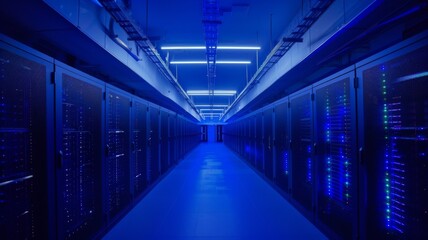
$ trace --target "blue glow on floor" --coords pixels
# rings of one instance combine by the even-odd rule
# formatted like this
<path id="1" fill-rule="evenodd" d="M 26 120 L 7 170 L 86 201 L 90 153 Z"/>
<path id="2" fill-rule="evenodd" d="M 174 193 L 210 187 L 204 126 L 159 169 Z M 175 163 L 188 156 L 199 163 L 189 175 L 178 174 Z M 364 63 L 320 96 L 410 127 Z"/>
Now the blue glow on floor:
<path id="1" fill-rule="evenodd" d="M 202 143 L 195 149 L 148 194 L 145 198 L 104 237 L 105 240 L 113 239 L 210 239 L 327 239 L 316 227 L 305 218 L 246 164 L 221 143 Z"/>

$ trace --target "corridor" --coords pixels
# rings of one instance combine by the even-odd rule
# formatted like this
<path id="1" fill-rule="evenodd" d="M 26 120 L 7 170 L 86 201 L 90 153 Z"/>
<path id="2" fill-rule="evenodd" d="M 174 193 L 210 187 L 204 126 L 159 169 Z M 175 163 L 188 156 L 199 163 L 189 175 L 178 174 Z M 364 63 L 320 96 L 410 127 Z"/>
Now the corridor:
<path id="1" fill-rule="evenodd" d="M 325 239 L 325 236 L 294 208 L 276 191 L 242 160 L 221 143 L 202 143 L 187 155 L 183 161 L 161 180 L 152 191 L 137 204 L 135 208 L 106 234 L 104 239 L 245 239 Z"/>

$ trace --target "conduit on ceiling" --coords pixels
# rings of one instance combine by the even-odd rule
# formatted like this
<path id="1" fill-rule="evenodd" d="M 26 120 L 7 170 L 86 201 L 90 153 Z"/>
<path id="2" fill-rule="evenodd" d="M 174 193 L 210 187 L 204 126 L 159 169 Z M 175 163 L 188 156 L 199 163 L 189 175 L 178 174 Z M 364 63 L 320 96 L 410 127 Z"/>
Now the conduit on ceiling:
<path id="1" fill-rule="evenodd" d="M 214 91 L 216 73 L 216 66 L 215 68 L 216 60 L 216 54 L 218 39 L 218 25 L 222 23 L 219 19 L 220 15 L 219 3 L 218 0 L 203 0 L 203 21 L 205 36 L 206 47 L 207 67 L 208 89 L 210 93 L 210 104 L 212 104 L 212 99 L 211 95 L 213 95 Z"/>

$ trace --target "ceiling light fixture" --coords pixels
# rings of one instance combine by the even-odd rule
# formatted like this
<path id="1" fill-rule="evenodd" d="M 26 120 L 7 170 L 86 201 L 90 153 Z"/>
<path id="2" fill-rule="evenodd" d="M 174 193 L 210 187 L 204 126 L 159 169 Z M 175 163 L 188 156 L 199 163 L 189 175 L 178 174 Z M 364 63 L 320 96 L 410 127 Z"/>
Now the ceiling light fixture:
<path id="1" fill-rule="evenodd" d="M 214 104 L 212 105 L 206 104 L 204 105 L 194 105 L 197 107 L 214 107 L 219 108 L 221 107 L 226 108 L 229 106 L 227 105 Z"/>
<path id="2" fill-rule="evenodd" d="M 236 93 L 236 91 L 234 90 L 214 90 L 213 95 L 216 96 L 234 96 Z M 187 93 L 190 96 L 209 96 L 210 94 L 208 90 L 188 90 Z"/>
<path id="3" fill-rule="evenodd" d="M 170 64 L 174 65 L 195 64 L 207 64 L 207 61 L 171 61 Z M 246 65 L 251 64 L 251 61 L 216 61 L 216 64 L 242 64 Z"/>
<path id="4" fill-rule="evenodd" d="M 200 109 L 200 111 L 224 111 L 224 109 L 216 109 L 212 108 L 214 109 Z"/>
<path id="5" fill-rule="evenodd" d="M 161 50 L 205 50 L 206 48 L 206 46 L 165 46 L 161 47 Z M 262 47 L 256 46 L 217 46 L 217 50 L 260 50 L 261 48 Z"/>
<path id="6" fill-rule="evenodd" d="M 201 113 L 201 115 L 206 116 L 220 116 L 223 114 L 221 113 Z"/>
<path id="7" fill-rule="evenodd" d="M 260 50 L 261 48 L 262 47 L 254 46 L 218 46 L 217 49 L 220 50 Z"/>

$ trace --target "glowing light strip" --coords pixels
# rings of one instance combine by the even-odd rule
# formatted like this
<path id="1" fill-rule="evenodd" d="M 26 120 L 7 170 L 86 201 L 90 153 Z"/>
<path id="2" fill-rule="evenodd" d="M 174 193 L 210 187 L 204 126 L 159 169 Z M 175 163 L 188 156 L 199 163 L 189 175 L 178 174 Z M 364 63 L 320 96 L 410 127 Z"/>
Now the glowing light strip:
<path id="1" fill-rule="evenodd" d="M 214 109 L 200 109 L 200 111 L 224 111 L 224 109 L 216 109 L 212 108 Z"/>
<path id="2" fill-rule="evenodd" d="M 236 91 L 234 90 L 214 90 L 213 95 L 216 96 L 234 96 L 236 93 Z M 187 93 L 190 96 L 209 96 L 210 94 L 211 93 L 207 90 L 188 90 Z"/>
<path id="3" fill-rule="evenodd" d="M 197 107 L 215 107 L 219 108 L 220 107 L 226 108 L 229 106 L 227 105 L 211 105 L 205 104 L 207 105 L 194 105 Z"/>
<path id="4" fill-rule="evenodd" d="M 385 154 L 384 158 L 385 164 L 384 187 L 385 191 L 385 211 L 386 225 L 389 230 L 393 230 L 400 233 L 404 233 L 406 216 L 405 218 L 405 197 L 405 177 L 403 174 L 405 171 L 405 164 L 401 159 L 397 146 L 396 137 L 392 134 L 396 134 L 395 128 L 397 122 L 401 122 L 401 102 L 397 99 L 388 99 L 388 86 L 385 66 L 382 66 L 382 84 L 383 106 L 383 115 L 385 147 Z M 425 73 L 418 73 L 403 77 L 398 79 L 398 81 L 405 81 L 414 79 L 422 76 Z"/>
<path id="5" fill-rule="evenodd" d="M 207 116 L 210 117 L 218 117 L 222 116 L 222 114 L 212 113 L 205 113 L 207 114 L 202 114 L 202 116 L 207 117 Z"/>
<path id="6" fill-rule="evenodd" d="M 30 175 L 16 179 L 10 180 L 3 182 L 0 183 L 0 186 L 5 186 L 5 185 L 18 183 L 25 180 L 33 178 L 33 175 Z"/>
<path id="7" fill-rule="evenodd" d="M 206 46 L 165 46 L 161 47 L 161 50 L 205 50 L 206 48 Z M 260 50 L 261 48 L 262 47 L 254 46 L 217 46 L 217 50 Z"/>
<path id="8" fill-rule="evenodd" d="M 288 175 L 289 174 L 288 167 L 288 152 L 286 151 L 284 151 L 283 156 L 283 163 L 284 171 L 285 175 Z"/>
<path id="9" fill-rule="evenodd" d="M 262 47 L 254 46 L 218 46 L 217 49 L 226 50 L 260 50 L 261 48 Z"/>
<path id="10" fill-rule="evenodd" d="M 413 74 L 401 77 L 397 79 L 397 82 L 407 81 L 409 80 L 413 80 L 419 78 L 426 77 L 428 76 L 428 72 L 421 72 L 419 73 Z"/>
<path id="11" fill-rule="evenodd" d="M 325 131 L 326 137 L 326 143 L 330 144 L 331 142 L 331 124 L 330 109 L 329 92 L 327 89 L 328 93 L 327 91 L 328 98 L 326 100 L 326 112 L 325 110 L 327 122 L 326 127 L 326 133 Z M 329 150 L 329 154 L 327 156 L 327 192 L 329 197 L 331 198 L 332 196 L 332 161 L 330 152 Z"/>
<path id="12" fill-rule="evenodd" d="M 178 65 L 201 64 L 207 64 L 207 61 L 171 61 L 170 64 L 174 65 Z M 235 64 L 240 65 L 238 64 L 246 65 L 251 64 L 251 61 L 216 61 L 216 64 Z"/>

